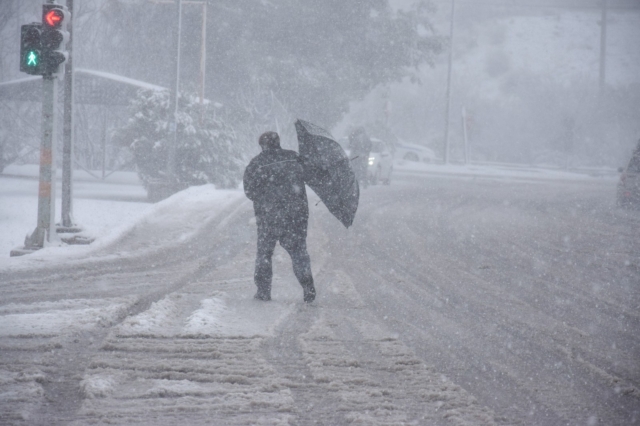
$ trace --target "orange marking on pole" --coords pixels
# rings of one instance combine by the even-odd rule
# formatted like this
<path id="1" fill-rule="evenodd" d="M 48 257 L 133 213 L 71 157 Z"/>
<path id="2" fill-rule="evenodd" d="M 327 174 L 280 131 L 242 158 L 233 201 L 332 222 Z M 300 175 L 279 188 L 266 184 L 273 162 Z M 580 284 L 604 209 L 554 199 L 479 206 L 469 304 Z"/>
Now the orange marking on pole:
<path id="1" fill-rule="evenodd" d="M 52 164 L 52 153 L 51 149 L 41 149 L 41 153 L 40 162 L 41 165 L 48 165 Z"/>
<path id="2" fill-rule="evenodd" d="M 51 182 L 48 182 L 40 181 L 39 186 L 39 197 L 44 198 L 50 197 L 51 195 Z"/>

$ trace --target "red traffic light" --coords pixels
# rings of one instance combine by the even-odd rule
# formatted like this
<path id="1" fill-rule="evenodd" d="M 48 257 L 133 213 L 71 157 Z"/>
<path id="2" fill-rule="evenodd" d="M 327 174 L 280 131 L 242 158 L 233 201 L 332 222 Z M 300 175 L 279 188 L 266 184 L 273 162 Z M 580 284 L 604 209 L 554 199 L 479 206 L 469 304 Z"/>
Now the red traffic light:
<path id="1" fill-rule="evenodd" d="M 58 9 L 51 9 L 45 13 L 43 22 L 48 26 L 52 28 L 56 28 L 60 27 L 64 19 L 64 15 L 62 11 Z"/>

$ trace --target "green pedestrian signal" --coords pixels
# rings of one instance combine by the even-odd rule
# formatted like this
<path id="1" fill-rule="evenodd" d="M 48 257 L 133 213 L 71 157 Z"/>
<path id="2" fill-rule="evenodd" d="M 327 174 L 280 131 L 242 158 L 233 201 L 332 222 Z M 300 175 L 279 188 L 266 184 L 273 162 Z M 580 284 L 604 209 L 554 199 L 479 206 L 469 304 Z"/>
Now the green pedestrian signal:
<path id="1" fill-rule="evenodd" d="M 31 51 L 28 53 L 27 62 L 27 66 L 31 66 L 34 67 L 38 65 L 39 59 L 35 51 Z"/>
<path id="2" fill-rule="evenodd" d="M 42 52 L 41 35 L 42 31 L 40 23 L 31 23 L 33 24 L 21 25 L 21 39 L 20 52 L 21 56 L 20 67 L 20 71 L 33 75 L 43 75 L 42 58 L 41 60 Z"/>

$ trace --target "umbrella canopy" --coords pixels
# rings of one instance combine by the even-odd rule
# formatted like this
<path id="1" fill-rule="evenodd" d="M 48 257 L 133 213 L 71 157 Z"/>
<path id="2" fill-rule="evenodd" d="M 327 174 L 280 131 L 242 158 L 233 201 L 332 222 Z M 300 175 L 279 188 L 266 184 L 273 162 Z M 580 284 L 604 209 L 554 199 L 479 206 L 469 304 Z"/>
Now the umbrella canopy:
<path id="1" fill-rule="evenodd" d="M 359 189 L 358 184 L 346 153 L 327 131 L 311 123 L 298 119 L 295 124 L 299 145 L 299 153 L 303 160 L 306 176 L 306 183 L 320 198 L 332 214 L 348 228 L 353 223 L 359 200 Z"/>

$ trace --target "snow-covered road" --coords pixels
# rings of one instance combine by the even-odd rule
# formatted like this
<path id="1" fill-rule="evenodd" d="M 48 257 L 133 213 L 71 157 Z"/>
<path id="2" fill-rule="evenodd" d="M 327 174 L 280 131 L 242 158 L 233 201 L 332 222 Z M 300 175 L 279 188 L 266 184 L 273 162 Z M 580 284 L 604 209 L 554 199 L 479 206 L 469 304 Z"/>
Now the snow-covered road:
<path id="1" fill-rule="evenodd" d="M 164 202 L 120 238 L 67 262 L 0 271 L 0 424 L 146 424 L 150 425 L 247 424 L 546 424 L 627 424 L 640 421 L 640 214 L 612 209 L 614 188 L 610 182 L 521 182 L 405 177 L 390 187 L 373 187 L 364 192 L 354 226 L 347 231 L 312 197 L 309 248 L 319 295 L 314 305 L 306 306 L 284 249 L 275 250 L 273 302 L 265 303 L 252 300 L 255 227 L 251 206 L 238 191 L 208 199 L 206 187 Z"/>

